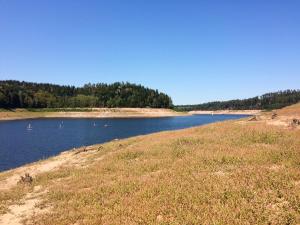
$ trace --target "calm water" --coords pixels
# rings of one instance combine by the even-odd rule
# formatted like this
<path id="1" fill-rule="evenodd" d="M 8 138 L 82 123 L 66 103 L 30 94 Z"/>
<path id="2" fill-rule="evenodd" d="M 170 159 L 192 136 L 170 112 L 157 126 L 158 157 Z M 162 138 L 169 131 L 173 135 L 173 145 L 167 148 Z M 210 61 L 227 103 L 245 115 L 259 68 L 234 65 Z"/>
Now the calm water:
<path id="1" fill-rule="evenodd" d="M 142 118 L 120 119 L 39 119 L 11 121 L 0 122 L 0 171 L 9 169 L 55 155 L 65 150 L 86 145 L 106 142 L 115 139 L 119 139 L 161 131 L 181 129 L 214 122 L 232 119 L 236 119 L 244 117 L 243 115 L 195 115 L 195 116 L 160 118 Z M 26 129 L 30 123 L 33 130 Z"/>

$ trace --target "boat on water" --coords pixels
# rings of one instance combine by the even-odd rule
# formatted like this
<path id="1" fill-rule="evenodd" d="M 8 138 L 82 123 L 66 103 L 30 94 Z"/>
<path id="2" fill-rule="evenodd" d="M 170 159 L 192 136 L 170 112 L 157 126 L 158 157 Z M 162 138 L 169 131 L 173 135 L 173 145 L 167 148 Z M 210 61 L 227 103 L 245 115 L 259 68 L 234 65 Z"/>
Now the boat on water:
<path id="1" fill-rule="evenodd" d="M 27 130 L 32 130 L 33 128 L 30 123 L 29 123 L 27 127 Z"/>

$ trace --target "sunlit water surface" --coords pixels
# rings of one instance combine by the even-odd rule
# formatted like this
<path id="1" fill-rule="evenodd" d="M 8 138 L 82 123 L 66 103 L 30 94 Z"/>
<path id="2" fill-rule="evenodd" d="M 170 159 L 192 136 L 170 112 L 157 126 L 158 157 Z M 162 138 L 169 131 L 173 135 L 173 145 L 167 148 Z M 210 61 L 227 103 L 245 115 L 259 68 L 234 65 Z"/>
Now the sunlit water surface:
<path id="1" fill-rule="evenodd" d="M 73 148 L 106 142 L 115 139 L 119 139 L 162 131 L 171 130 L 175 130 L 221 121 L 245 117 L 245 115 L 196 115 L 192 116 L 159 118 L 141 118 L 119 119 L 36 119 L 28 120 L 6 121 L 0 122 L 0 171 L 6 170 L 55 155 L 63 151 Z"/>

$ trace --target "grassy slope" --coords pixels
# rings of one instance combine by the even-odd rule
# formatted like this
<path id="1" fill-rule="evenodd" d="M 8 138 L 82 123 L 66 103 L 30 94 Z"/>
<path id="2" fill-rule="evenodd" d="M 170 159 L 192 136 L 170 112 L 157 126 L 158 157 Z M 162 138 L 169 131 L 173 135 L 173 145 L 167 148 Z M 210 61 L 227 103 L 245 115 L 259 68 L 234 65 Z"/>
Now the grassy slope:
<path id="1" fill-rule="evenodd" d="M 7 210 L 7 205 L 19 199 L 38 185 L 47 191 L 42 197 L 43 201 L 39 206 L 51 208 L 45 213 L 31 216 L 27 222 L 33 221 L 37 224 L 57 224 L 61 225 L 78 224 L 269 224 L 300 224 L 300 130 L 272 126 L 259 122 L 228 121 L 180 131 L 165 132 L 118 141 L 105 144 L 101 150 L 83 154 L 79 156 L 85 158 L 84 167 L 65 166 L 57 170 L 37 175 L 31 188 L 18 185 L 14 188 L 0 193 L 0 199 L 3 212 Z"/>
<path id="2" fill-rule="evenodd" d="M 283 116 L 287 116 L 298 117 L 299 119 L 300 115 L 300 103 L 294 105 L 292 105 L 284 108 L 280 110 L 278 110 L 278 114 Z"/>

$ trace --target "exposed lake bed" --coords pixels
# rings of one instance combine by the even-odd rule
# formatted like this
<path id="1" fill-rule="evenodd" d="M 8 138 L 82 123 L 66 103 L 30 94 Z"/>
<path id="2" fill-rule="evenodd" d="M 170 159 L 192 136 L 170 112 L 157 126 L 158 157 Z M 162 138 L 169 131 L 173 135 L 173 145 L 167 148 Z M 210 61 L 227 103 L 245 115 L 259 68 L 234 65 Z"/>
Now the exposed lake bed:
<path id="1" fill-rule="evenodd" d="M 159 108 L 64 108 L 30 109 L 25 109 L 21 108 L 13 109 L 0 109 L 0 121 L 7 120 L 13 120 L 43 118 L 156 118 L 161 117 L 182 116 L 189 115 L 184 112 L 177 112 L 171 109 Z"/>

